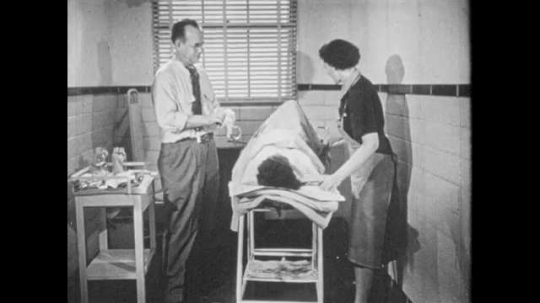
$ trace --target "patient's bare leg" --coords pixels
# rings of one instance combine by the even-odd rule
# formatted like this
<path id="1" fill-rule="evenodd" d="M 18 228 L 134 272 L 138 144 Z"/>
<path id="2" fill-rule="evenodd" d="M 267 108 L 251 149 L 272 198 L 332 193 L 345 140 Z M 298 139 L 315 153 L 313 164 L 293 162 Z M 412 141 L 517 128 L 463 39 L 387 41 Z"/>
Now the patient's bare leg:
<path id="1" fill-rule="evenodd" d="M 355 274 L 356 288 L 355 299 L 354 303 L 367 303 L 373 279 L 374 274 L 374 270 L 369 268 L 354 266 Z"/>

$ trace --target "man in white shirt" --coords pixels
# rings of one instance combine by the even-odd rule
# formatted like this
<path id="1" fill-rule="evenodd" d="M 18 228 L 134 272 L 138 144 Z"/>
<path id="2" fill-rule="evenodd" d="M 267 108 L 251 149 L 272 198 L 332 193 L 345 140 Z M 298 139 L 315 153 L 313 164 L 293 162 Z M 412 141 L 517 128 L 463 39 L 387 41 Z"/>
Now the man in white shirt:
<path id="1" fill-rule="evenodd" d="M 163 239 L 163 270 L 166 280 L 165 303 L 178 303 L 184 301 L 186 263 L 197 235 L 202 203 L 211 205 L 217 201 L 219 185 L 219 170 L 216 145 L 213 139 L 213 128 L 222 123 L 223 117 L 218 118 L 214 113 L 218 112 L 219 106 L 208 78 L 203 69 L 193 65 L 198 62 L 203 50 L 203 35 L 197 23 L 193 20 L 185 19 L 174 24 L 171 37 L 176 55 L 157 71 L 152 88 L 152 97 L 158 125 L 161 129 L 162 144 L 158 162 L 158 167 L 161 178 L 168 221 Z"/>

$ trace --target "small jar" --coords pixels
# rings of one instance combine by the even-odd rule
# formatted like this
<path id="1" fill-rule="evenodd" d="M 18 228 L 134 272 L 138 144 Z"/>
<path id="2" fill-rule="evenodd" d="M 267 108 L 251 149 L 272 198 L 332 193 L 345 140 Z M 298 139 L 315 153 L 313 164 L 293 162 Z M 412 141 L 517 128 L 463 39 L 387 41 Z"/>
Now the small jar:
<path id="1" fill-rule="evenodd" d="M 112 154 L 112 158 L 113 174 L 116 174 L 115 175 L 124 171 L 124 163 L 126 159 L 126 155 L 125 151 L 123 147 L 115 147 Z"/>

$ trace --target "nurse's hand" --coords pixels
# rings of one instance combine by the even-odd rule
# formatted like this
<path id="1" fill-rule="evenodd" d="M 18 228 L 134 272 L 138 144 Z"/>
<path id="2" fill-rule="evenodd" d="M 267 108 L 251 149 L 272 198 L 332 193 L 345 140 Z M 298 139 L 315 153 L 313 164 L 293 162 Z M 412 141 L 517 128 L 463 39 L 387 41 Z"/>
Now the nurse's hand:
<path id="1" fill-rule="evenodd" d="M 341 180 L 340 180 L 333 174 L 334 175 L 330 175 L 326 176 L 322 183 L 321 183 L 319 187 L 323 190 L 328 191 L 333 191 L 337 190 L 337 187 L 341 184 Z"/>
<path id="2" fill-rule="evenodd" d="M 339 130 L 337 129 L 340 127 L 338 123 L 340 122 L 333 122 L 335 123 L 331 123 L 325 127 L 326 131 L 326 134 L 322 141 L 324 145 L 332 146 L 343 138 Z"/>

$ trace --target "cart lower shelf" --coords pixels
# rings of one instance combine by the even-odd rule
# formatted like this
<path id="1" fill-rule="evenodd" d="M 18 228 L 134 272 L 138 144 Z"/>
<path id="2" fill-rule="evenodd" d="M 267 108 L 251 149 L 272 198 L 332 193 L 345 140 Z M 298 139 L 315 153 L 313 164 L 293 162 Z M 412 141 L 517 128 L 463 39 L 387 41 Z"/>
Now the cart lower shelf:
<path id="1" fill-rule="evenodd" d="M 305 260 L 294 261 L 284 260 L 250 260 L 247 265 L 244 274 L 244 279 L 251 281 L 277 282 L 298 283 L 312 283 L 318 281 L 318 271 L 314 269 L 311 261 Z"/>
<path id="2" fill-rule="evenodd" d="M 106 280 L 129 279 L 136 279 L 135 251 L 132 249 L 109 249 L 107 250 L 102 250 L 92 261 L 87 268 L 87 274 L 88 280 Z M 144 249 L 144 273 L 146 274 L 149 265 L 155 251 L 151 249 Z"/>

